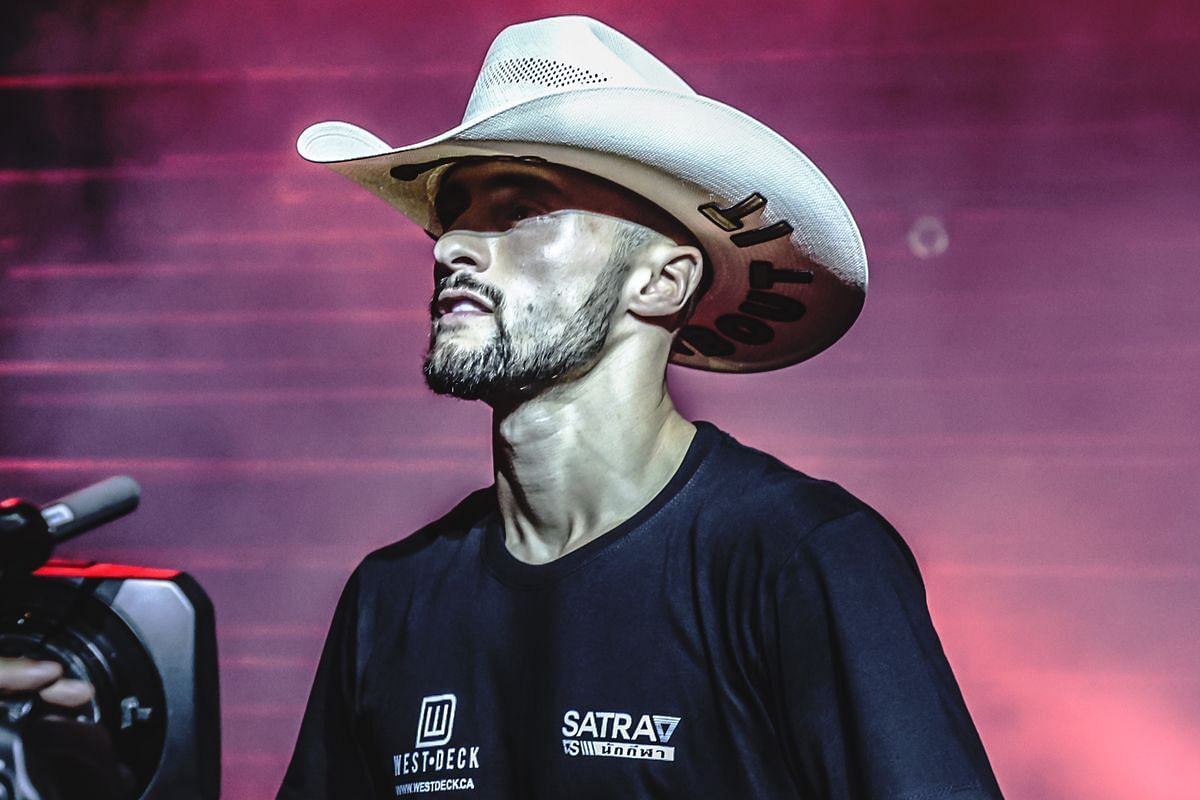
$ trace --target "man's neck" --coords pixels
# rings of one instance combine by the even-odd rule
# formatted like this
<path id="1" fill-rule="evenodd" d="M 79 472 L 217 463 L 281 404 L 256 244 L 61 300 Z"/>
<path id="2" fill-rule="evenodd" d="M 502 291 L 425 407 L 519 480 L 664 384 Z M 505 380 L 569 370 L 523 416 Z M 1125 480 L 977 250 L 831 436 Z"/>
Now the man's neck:
<path id="1" fill-rule="evenodd" d="M 630 380 L 630 374 L 640 372 L 634 367 L 622 370 L 618 359 L 608 359 L 584 376 L 493 415 L 493 453 L 499 505 L 505 528 L 506 545 L 513 556 L 528 563 L 547 563 L 586 544 L 625 521 L 650 502 L 678 470 L 696 429 L 675 410 L 661 374 Z"/>

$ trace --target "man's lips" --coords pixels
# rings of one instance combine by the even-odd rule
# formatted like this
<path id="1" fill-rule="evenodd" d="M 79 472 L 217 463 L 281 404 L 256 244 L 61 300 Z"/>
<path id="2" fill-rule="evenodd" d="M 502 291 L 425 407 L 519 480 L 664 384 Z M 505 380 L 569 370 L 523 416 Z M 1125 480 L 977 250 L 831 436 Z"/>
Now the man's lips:
<path id="1" fill-rule="evenodd" d="M 468 290 L 460 289 L 449 289 L 440 294 L 435 305 L 435 310 L 439 319 L 449 316 L 464 316 L 490 314 L 494 312 L 492 304 L 484 297 Z"/>

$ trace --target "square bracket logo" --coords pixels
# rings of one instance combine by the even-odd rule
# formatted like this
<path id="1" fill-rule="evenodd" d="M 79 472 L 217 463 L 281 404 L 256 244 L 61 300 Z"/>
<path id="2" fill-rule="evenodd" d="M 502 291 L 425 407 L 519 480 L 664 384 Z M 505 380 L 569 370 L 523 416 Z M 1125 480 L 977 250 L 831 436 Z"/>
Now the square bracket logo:
<path id="1" fill-rule="evenodd" d="M 440 746 L 449 742 L 452 736 L 457 699 L 454 693 L 423 697 L 421 704 L 415 748 L 424 748 Z"/>

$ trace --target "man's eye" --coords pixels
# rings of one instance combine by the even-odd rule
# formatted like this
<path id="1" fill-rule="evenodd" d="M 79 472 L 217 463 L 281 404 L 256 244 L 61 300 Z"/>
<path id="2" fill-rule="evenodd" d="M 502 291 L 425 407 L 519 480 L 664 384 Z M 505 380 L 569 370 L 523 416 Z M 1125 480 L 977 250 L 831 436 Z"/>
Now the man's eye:
<path id="1" fill-rule="evenodd" d="M 508 213 L 509 219 L 509 224 L 515 224 L 519 222 L 523 222 L 527 219 L 534 219 L 546 216 L 551 211 L 540 205 L 529 205 L 524 204 L 511 206 L 510 205 Z"/>

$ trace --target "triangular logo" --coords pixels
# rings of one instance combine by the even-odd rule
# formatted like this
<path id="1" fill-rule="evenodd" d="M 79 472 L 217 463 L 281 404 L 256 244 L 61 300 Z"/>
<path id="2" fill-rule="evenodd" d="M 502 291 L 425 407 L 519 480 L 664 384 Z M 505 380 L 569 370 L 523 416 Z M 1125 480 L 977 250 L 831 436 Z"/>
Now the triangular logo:
<path id="1" fill-rule="evenodd" d="M 653 722 L 658 738 L 661 743 L 666 743 L 672 735 L 681 719 L 680 717 L 656 715 L 652 715 Z"/>

